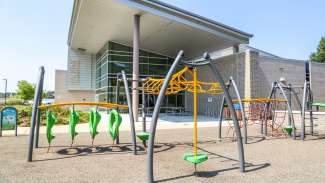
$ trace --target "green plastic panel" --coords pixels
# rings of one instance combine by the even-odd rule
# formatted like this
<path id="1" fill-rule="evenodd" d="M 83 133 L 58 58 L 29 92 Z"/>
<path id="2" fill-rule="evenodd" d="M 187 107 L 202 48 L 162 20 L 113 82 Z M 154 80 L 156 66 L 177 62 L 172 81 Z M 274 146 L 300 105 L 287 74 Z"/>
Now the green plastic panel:
<path id="1" fill-rule="evenodd" d="M 55 137 L 55 135 L 53 133 L 52 129 L 57 120 L 55 116 L 51 111 L 47 111 L 46 114 L 46 134 L 49 145 L 51 142 Z"/>
<path id="2" fill-rule="evenodd" d="M 119 113 L 115 110 L 114 109 L 110 111 L 108 119 L 109 119 L 108 127 L 109 127 L 108 129 L 109 133 L 113 140 L 115 140 L 118 136 L 119 132 L 119 128 L 122 122 L 122 118 Z"/>
<path id="3" fill-rule="evenodd" d="M 78 136 L 78 133 L 76 131 L 76 126 L 79 121 L 79 116 L 78 112 L 74 111 L 76 110 L 71 109 L 69 115 L 69 134 L 71 138 L 72 142 L 77 134 Z"/>
<path id="4" fill-rule="evenodd" d="M 91 110 L 89 116 L 89 126 L 91 138 L 94 139 L 97 134 L 98 134 L 97 129 L 97 127 L 101 119 L 101 116 L 98 111 L 94 108 L 92 109 Z"/>

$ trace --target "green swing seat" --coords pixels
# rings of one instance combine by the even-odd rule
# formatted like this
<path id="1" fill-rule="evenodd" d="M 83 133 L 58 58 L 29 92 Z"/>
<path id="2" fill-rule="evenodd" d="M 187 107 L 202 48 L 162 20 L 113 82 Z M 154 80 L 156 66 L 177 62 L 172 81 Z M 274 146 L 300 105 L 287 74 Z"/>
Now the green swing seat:
<path id="1" fill-rule="evenodd" d="M 183 158 L 184 160 L 194 164 L 198 164 L 203 162 L 207 160 L 208 160 L 208 158 L 207 154 L 197 154 L 196 156 L 193 154 L 188 153 L 184 154 Z"/>
<path id="2" fill-rule="evenodd" d="M 148 132 L 140 132 L 135 135 L 140 139 L 140 140 L 145 141 L 149 139 L 150 133 Z"/>
<path id="3" fill-rule="evenodd" d="M 285 125 L 287 126 L 283 126 L 285 127 L 283 128 L 286 133 L 290 135 L 291 135 L 291 134 L 293 130 L 293 126 L 291 125 Z"/>
<path id="4" fill-rule="evenodd" d="M 325 103 L 322 103 L 316 102 L 311 105 L 315 106 L 320 107 L 325 107 Z"/>

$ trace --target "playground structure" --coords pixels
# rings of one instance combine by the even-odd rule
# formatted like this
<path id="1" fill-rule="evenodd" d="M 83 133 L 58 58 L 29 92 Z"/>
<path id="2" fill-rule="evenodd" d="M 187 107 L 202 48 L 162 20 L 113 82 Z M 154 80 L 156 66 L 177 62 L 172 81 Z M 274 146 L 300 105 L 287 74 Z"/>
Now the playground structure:
<path id="1" fill-rule="evenodd" d="M 240 126 L 243 130 L 244 143 L 247 144 L 248 135 L 247 132 L 247 127 L 251 125 L 260 124 L 265 124 L 272 128 L 272 135 L 274 131 L 279 132 L 280 127 L 282 129 L 283 120 L 280 122 L 274 120 L 275 114 L 275 110 L 278 104 L 286 101 L 286 100 L 278 98 L 274 96 L 267 98 L 241 98 L 235 81 L 231 76 L 230 79 L 226 86 L 229 89 L 233 88 L 238 98 L 237 100 L 233 100 L 234 105 L 236 109 L 239 113 L 237 113 L 237 117 L 240 122 Z M 218 139 L 221 140 L 222 138 L 221 133 L 222 135 L 222 123 L 224 119 L 224 114 L 226 110 L 227 112 L 228 107 L 225 102 L 225 97 L 223 96 L 220 106 L 219 117 L 219 124 L 220 122 L 218 133 Z M 228 130 L 227 134 L 234 129 L 232 125 L 228 120 Z M 270 117 L 272 122 L 272 123 L 268 122 Z"/>
<path id="2" fill-rule="evenodd" d="M 124 71 L 117 75 L 117 86 L 115 103 L 97 102 L 70 102 L 57 104 L 41 105 L 41 94 L 43 89 L 44 75 L 44 67 L 40 68 L 39 80 L 37 84 L 32 113 L 28 152 L 28 161 L 32 161 L 33 149 L 38 147 L 40 122 L 42 110 L 46 110 L 46 136 L 50 147 L 51 141 L 55 138 L 52 129 L 56 121 L 56 116 L 49 110 L 53 108 L 67 106 L 71 106 L 69 117 L 69 132 L 71 139 L 71 147 L 77 134 L 75 128 L 79 120 L 79 116 L 77 111 L 75 111 L 75 106 L 83 105 L 96 107 L 91 109 L 89 117 L 89 127 L 92 140 L 92 145 L 97 133 L 97 126 L 101 118 L 98 112 L 98 107 L 103 107 L 111 110 L 109 114 L 108 127 L 108 133 L 112 137 L 113 143 L 119 144 L 119 133 L 118 129 L 121 123 L 121 118 L 119 114 L 119 108 L 128 109 L 130 121 L 131 133 L 134 154 L 137 154 L 136 136 L 140 139 L 147 148 L 147 167 L 148 181 L 153 183 L 154 179 L 153 173 L 154 147 L 155 135 L 160 109 L 165 96 L 174 94 L 185 91 L 193 93 L 193 153 L 185 153 L 183 159 L 193 164 L 196 173 L 196 165 L 208 160 L 207 154 L 198 152 L 197 139 L 197 94 L 206 94 L 223 95 L 220 112 L 219 139 L 221 139 L 221 133 L 222 119 L 225 106 L 228 108 L 233 122 L 233 127 L 235 134 L 241 172 L 245 172 L 245 161 L 243 143 L 247 143 L 247 125 L 256 124 L 257 120 L 261 126 L 261 133 L 267 136 L 269 127 L 273 132 L 279 132 L 282 128 L 295 139 L 296 137 L 296 124 L 293 117 L 291 101 L 293 95 L 301 109 L 301 134 L 302 140 L 305 135 L 305 111 L 310 112 L 311 133 L 313 136 L 313 129 L 312 106 L 325 107 L 325 104 L 317 103 L 313 103 L 309 80 L 306 79 L 303 89 L 303 102 L 301 103 L 295 89 L 283 79 L 273 83 L 268 98 L 242 99 L 239 94 L 235 81 L 231 77 L 227 85 L 223 80 L 216 65 L 212 64 L 209 54 L 205 53 L 202 59 L 191 61 L 182 60 L 184 51 L 180 51 L 164 79 L 148 78 L 143 81 L 142 87 L 132 89 L 142 90 L 142 95 L 144 99 L 145 92 L 158 96 L 152 116 L 149 133 L 147 132 L 146 125 L 146 102 L 142 102 L 142 111 L 143 121 L 142 132 L 136 133 L 135 128 L 130 94 L 128 84 L 128 80 Z M 197 80 L 197 68 L 202 66 L 208 66 L 211 70 L 213 75 L 218 82 L 205 82 Z M 288 124 L 283 127 L 284 121 L 278 123 L 275 119 L 275 113 L 278 104 L 284 104 L 285 110 L 288 117 Z M 120 81 L 123 81 L 128 106 L 119 104 Z M 233 100 L 228 92 L 232 86 L 237 94 L 237 99 Z M 175 74 L 176 67 L 181 64 L 185 67 Z M 236 110 L 239 110 L 241 115 L 237 114 L 233 104 L 238 104 L 240 107 Z M 248 114 L 244 105 L 248 102 Z M 242 138 L 241 126 L 243 128 L 244 138 Z M 240 117 L 242 122 L 237 121 Z M 278 97 L 280 94 L 283 98 Z"/>
<path id="3" fill-rule="evenodd" d="M 259 98 L 235 100 L 233 102 L 239 104 L 239 108 L 242 114 L 240 126 L 244 128 L 244 142 L 247 143 L 247 126 L 260 124 L 261 128 L 261 135 L 268 135 L 268 129 L 270 128 L 272 136 L 275 135 L 283 134 L 283 130 L 294 139 L 296 138 L 296 131 L 295 124 L 292 111 L 292 95 L 300 107 L 301 105 L 300 100 L 294 87 L 289 84 L 287 84 L 283 77 L 282 80 L 273 82 L 271 88 L 270 95 L 266 98 Z M 223 98 L 220 109 L 220 117 L 219 122 L 222 123 L 224 110 L 226 106 Z M 227 86 L 229 89 L 232 85 L 236 90 L 236 84 L 234 80 L 230 80 Z M 280 106 L 285 113 L 280 117 L 279 110 Z M 218 137 L 221 141 L 221 125 L 219 128 Z M 284 124 L 286 116 L 288 120 L 287 124 Z M 229 125 L 228 133 L 233 128 Z M 243 105 L 248 104 L 247 107 Z"/>
<path id="4" fill-rule="evenodd" d="M 307 62 L 305 62 L 305 80 L 303 90 L 303 94 L 301 108 L 301 131 L 300 136 L 301 140 L 304 140 L 305 139 L 306 131 L 305 127 L 306 112 L 310 113 L 309 114 L 310 135 L 314 135 L 314 125 L 313 109 L 313 105 L 314 107 L 315 105 L 317 112 L 320 107 L 325 107 L 325 105 L 321 103 L 313 101 L 313 94 L 311 88 L 310 66 L 311 65 Z"/>
<path id="5" fill-rule="evenodd" d="M 124 71 L 122 75 L 124 82 L 128 106 L 115 103 L 95 102 L 71 102 L 55 104 L 45 105 L 41 105 L 41 95 L 43 90 L 44 76 L 45 71 L 44 67 L 40 67 L 39 71 L 39 79 L 37 83 L 35 93 L 33 106 L 32 111 L 31 124 L 29 137 L 28 152 L 27 161 L 31 162 L 33 158 L 33 149 L 39 147 L 39 133 L 41 117 L 41 110 L 46 110 L 46 135 L 49 146 L 48 145 L 48 150 L 49 150 L 51 142 L 55 137 L 52 131 L 52 129 L 56 121 L 56 116 L 49 110 L 52 108 L 67 106 L 73 106 L 70 110 L 69 119 L 69 132 L 71 139 L 71 147 L 73 144 L 74 138 L 78 133 L 74 130 L 79 120 L 79 116 L 75 109 L 75 105 L 96 106 L 89 112 L 89 125 L 90 133 L 92 140 L 92 146 L 97 133 L 97 126 L 100 121 L 101 117 L 98 111 L 98 107 L 104 107 L 108 109 L 115 109 L 110 111 L 108 125 L 109 133 L 112 138 L 114 144 L 115 140 L 118 145 L 119 143 L 118 134 L 118 129 L 122 121 L 118 111 L 119 108 L 128 108 L 129 112 L 130 123 L 131 131 L 131 136 L 133 147 L 133 152 L 136 156 L 137 152 L 135 133 L 135 128 L 132 110 L 130 95 L 126 78 Z"/>
<path id="6" fill-rule="evenodd" d="M 305 79 L 304 86 L 293 86 L 284 79 L 286 78 L 280 78 L 280 80 L 272 82 L 272 85 L 269 96 L 266 98 L 243 99 L 233 100 L 234 103 L 238 103 L 242 115 L 241 120 L 240 127 L 244 127 L 244 142 L 247 143 L 247 126 L 255 124 L 260 124 L 261 128 L 261 135 L 268 135 L 268 129 L 271 129 L 271 135 L 280 135 L 284 132 L 289 135 L 294 139 L 298 136 L 297 132 L 297 126 L 293 115 L 292 100 L 294 99 L 300 112 L 301 125 L 300 126 L 300 139 L 304 140 L 306 133 L 306 126 L 305 122 L 306 116 L 306 112 L 309 113 L 309 134 L 314 135 L 314 128 L 313 105 L 317 110 L 321 107 L 325 107 L 325 104 L 313 102 L 313 96 L 310 85 L 310 76 L 309 63 L 305 61 Z M 220 110 L 220 123 L 222 123 L 223 119 L 224 110 L 226 106 L 223 98 Z M 235 81 L 231 78 L 227 86 L 229 89 L 232 85 L 237 93 Z M 221 140 L 221 124 L 220 126 L 218 136 Z M 302 95 L 298 96 L 298 89 L 302 89 Z M 281 116 L 279 111 L 282 106 L 283 115 Z M 229 125 L 228 133 L 233 128 Z M 285 120 L 287 117 L 287 122 L 285 125 Z M 245 106 L 246 102 L 249 106 Z"/>
<path id="7" fill-rule="evenodd" d="M 189 85 L 194 87 L 188 91 L 193 91 L 194 111 L 194 121 L 193 144 L 193 154 L 184 154 L 183 159 L 190 162 L 194 164 L 195 169 L 197 164 L 201 163 L 207 160 L 207 155 L 203 153 L 197 153 L 197 135 L 196 102 L 196 98 L 198 91 L 200 91 L 199 83 L 197 80 L 197 76 L 196 69 L 197 67 L 206 65 L 209 66 L 215 79 L 219 81 L 219 85 L 223 92 L 225 97 L 225 100 L 228 104 L 233 121 L 237 139 L 237 146 L 239 158 L 240 166 L 240 171 L 245 173 L 245 167 L 244 150 L 243 146 L 241 133 L 239 125 L 235 111 L 233 107 L 233 103 L 231 97 L 225 84 L 216 66 L 211 63 L 211 59 L 208 53 L 204 54 L 202 59 L 199 59 L 191 62 L 182 60 L 184 52 L 180 50 L 174 62 L 170 68 L 166 76 L 163 80 L 156 81 L 154 85 L 158 85 L 160 89 L 159 93 L 153 113 L 151 121 L 149 142 L 148 143 L 147 162 L 147 166 L 148 182 L 154 182 L 153 167 L 153 163 L 154 155 L 153 151 L 156 129 L 161 106 L 163 101 L 166 94 L 175 92 L 176 91 L 181 91 L 187 86 L 180 86 L 181 82 L 176 82 L 177 86 L 175 87 L 175 82 L 176 78 L 180 78 L 178 74 L 174 75 L 173 74 L 178 64 L 182 64 L 189 67 L 193 69 L 193 84 Z"/>

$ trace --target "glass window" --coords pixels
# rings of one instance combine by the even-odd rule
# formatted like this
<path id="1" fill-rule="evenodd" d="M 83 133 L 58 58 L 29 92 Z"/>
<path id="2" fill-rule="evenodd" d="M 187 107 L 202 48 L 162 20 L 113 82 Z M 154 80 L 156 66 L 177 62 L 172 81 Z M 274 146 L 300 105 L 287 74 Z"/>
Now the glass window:
<path id="1" fill-rule="evenodd" d="M 151 64 L 149 67 L 149 75 L 153 76 L 158 75 L 156 76 L 161 76 L 165 75 L 167 70 L 166 65 L 157 65 Z"/>
<path id="2" fill-rule="evenodd" d="M 98 52 L 96 55 L 96 93 L 99 97 L 98 96 L 99 101 L 111 102 L 115 102 L 116 80 L 116 74 L 121 72 L 123 69 L 126 73 L 128 78 L 132 78 L 132 47 L 127 46 L 112 42 L 107 42 Z M 160 78 L 165 76 L 171 64 L 173 63 L 174 59 L 172 58 L 157 54 L 158 53 L 152 53 L 144 50 L 140 50 L 139 65 L 140 78 L 152 77 L 156 77 Z M 168 96 L 165 101 L 163 105 L 174 106 L 183 106 L 184 93 L 180 93 L 182 94 Z M 120 104 L 126 104 L 125 91 L 123 81 L 120 84 Z M 153 107 L 155 103 L 155 96 L 151 95 L 147 95 L 147 105 Z M 131 92 L 132 81 L 128 81 L 130 94 Z M 177 69 L 178 70 L 182 68 L 180 65 Z M 140 94 L 140 101 L 142 101 L 141 96 Z"/>

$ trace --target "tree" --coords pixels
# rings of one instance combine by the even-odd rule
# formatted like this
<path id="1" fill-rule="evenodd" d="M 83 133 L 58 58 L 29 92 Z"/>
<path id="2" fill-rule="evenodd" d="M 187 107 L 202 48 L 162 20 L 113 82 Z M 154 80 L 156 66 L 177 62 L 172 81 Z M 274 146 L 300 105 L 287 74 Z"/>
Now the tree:
<path id="1" fill-rule="evenodd" d="M 312 53 L 310 56 L 310 60 L 316 62 L 325 62 L 325 37 L 322 37 L 317 48 L 316 52 Z"/>
<path id="2" fill-rule="evenodd" d="M 43 91 L 42 97 L 48 99 L 54 99 L 55 98 L 54 93 L 54 91 L 49 91 L 51 90 L 47 91 Z"/>
<path id="3" fill-rule="evenodd" d="M 33 99 L 34 95 L 35 89 L 34 85 L 24 80 L 20 80 L 22 81 L 18 81 L 17 88 L 18 88 L 17 93 L 18 96 L 22 99 L 26 101 L 26 100 L 30 100 Z"/>

